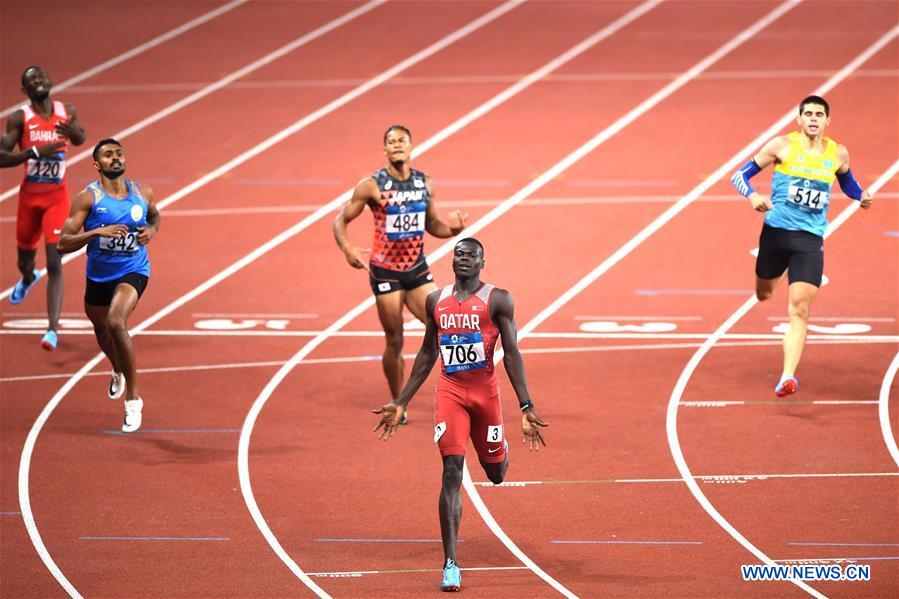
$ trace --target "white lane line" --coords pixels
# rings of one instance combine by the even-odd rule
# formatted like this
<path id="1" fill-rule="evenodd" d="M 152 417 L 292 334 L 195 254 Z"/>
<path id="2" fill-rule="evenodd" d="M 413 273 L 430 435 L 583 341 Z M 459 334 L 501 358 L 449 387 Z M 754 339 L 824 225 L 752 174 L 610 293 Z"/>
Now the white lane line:
<path id="1" fill-rule="evenodd" d="M 666 432 L 672 457 L 689 490 L 700 505 L 721 527 L 751 553 L 768 565 L 776 565 L 770 558 L 753 544 L 741 533 L 715 508 L 696 483 L 682 452 L 677 430 L 677 417 L 679 404 L 690 378 L 704 356 L 726 332 L 750 310 L 759 301 L 752 295 L 743 305 L 718 327 L 714 334 L 706 340 L 694 354 L 682 372 L 670 396 L 666 418 Z M 856 68 L 871 57 L 899 34 L 899 26 L 895 26 L 838 73 L 843 77 L 847 76 Z M 836 217 L 825 233 L 825 238 L 839 228 L 846 219 L 858 209 L 858 203 L 854 202 Z M 868 188 L 874 192 L 899 171 L 899 160 Z M 790 579 L 790 581 L 811 595 L 820 598 L 825 596 L 799 579 Z M 836 76 L 813 93 L 822 96 L 835 84 Z M 778 123 L 784 125 L 794 116 L 792 110 Z"/>
<path id="2" fill-rule="evenodd" d="M 892 317 L 886 317 L 860 316 L 830 317 L 819 316 L 815 317 L 811 317 L 809 322 L 860 322 L 864 323 L 873 322 L 894 322 L 897 320 Z M 788 318 L 777 316 L 769 316 L 766 320 L 780 322 L 788 322 Z M 880 196 L 878 193 L 878 200 Z"/>
<path id="3" fill-rule="evenodd" d="M 620 195 L 616 196 L 548 198 L 529 198 L 520 205 L 534 208 L 553 206 L 589 206 L 673 203 L 682 196 L 676 195 Z M 322 203 L 299 204 L 222 208 L 172 209 L 166 211 L 166 218 L 175 217 L 198 217 L 286 214 L 313 212 L 322 208 Z M 444 201 L 460 208 L 467 207 L 493 207 L 501 203 L 502 199 L 492 199 L 470 200 L 465 199 L 453 200 L 442 194 Z M 696 200 L 696 203 L 741 203 L 741 198 L 734 199 L 733 195 L 706 194 Z M 885 200 L 899 198 L 899 193 L 883 192 L 877 195 L 879 204 Z M 16 216 L 0 216 L 0 223 L 15 223 Z"/>
<path id="4" fill-rule="evenodd" d="M 879 395 L 878 404 L 878 414 L 882 436 L 891 456 L 898 467 L 899 465 L 899 448 L 892 430 L 889 412 L 889 398 L 890 390 L 893 381 L 899 368 L 899 351 L 897 353 L 886 371 L 883 379 Z"/>
<path id="5" fill-rule="evenodd" d="M 182 34 L 239 6 L 247 2 L 249 0 L 232 0 L 232 1 L 179 26 L 146 42 L 53 86 L 53 93 L 58 93 L 75 85 L 84 80 L 102 72 Z M 25 101 L 0 111 L 0 118 L 5 117 L 25 105 Z"/>
<path id="6" fill-rule="evenodd" d="M 370 0 L 369 2 L 343 15 L 275 50 L 253 62 L 186 97 L 110 136 L 121 141 L 134 133 L 138 132 L 172 114 L 227 86 L 233 82 L 274 61 L 368 12 L 387 0 Z M 67 159 L 67 167 L 80 162 L 92 155 L 92 148 L 88 148 Z M 0 203 L 17 194 L 18 187 L 13 187 L 0 194 Z"/>
<path id="7" fill-rule="evenodd" d="M 317 318 L 319 314 L 306 312 L 304 313 L 195 313 L 191 314 L 191 318 L 262 318 L 269 319 L 273 318 L 292 319 L 310 319 Z"/>
<path id="8" fill-rule="evenodd" d="M 376 570 L 356 571 L 346 571 L 324 572 L 309 573 L 309 576 L 316 577 L 341 578 L 360 577 L 364 575 L 383 574 L 431 573 L 434 572 L 441 572 L 440 568 L 423 568 L 419 569 Z M 476 567 L 458 568 L 463 571 L 497 571 L 526 570 L 527 568 L 523 566 L 509 566 L 505 567 L 497 566 L 491 567 Z"/>
<path id="9" fill-rule="evenodd" d="M 543 83 L 576 83 L 642 81 L 669 81 L 679 76 L 677 72 L 620 72 L 616 73 L 586 73 L 549 75 Z M 196 90 L 205 86 L 209 82 L 163 82 L 158 83 L 86 85 L 73 88 L 69 93 L 87 94 L 136 93 Z M 817 78 L 830 76 L 835 72 L 831 70 L 743 70 L 739 71 L 711 71 L 702 75 L 699 79 L 734 80 Z M 451 76 L 397 77 L 388 85 L 403 86 L 468 85 L 482 83 L 499 84 L 517 81 L 522 74 L 475 76 Z M 236 83 L 232 88 L 238 90 L 350 87 L 360 84 L 360 79 L 280 79 L 276 80 L 256 80 Z M 858 70 L 853 77 L 884 78 L 899 78 L 899 70 L 891 69 Z"/>
<path id="10" fill-rule="evenodd" d="M 697 475 L 692 478 L 705 482 L 718 484 L 729 483 L 742 483 L 754 481 L 763 481 L 771 479 L 819 479 L 842 478 L 882 478 L 899 476 L 898 472 L 854 472 L 850 473 L 784 473 Z M 561 480 L 521 481 L 505 482 L 500 485 L 495 485 L 488 481 L 477 482 L 476 485 L 491 488 L 515 488 L 527 486 L 546 485 L 641 484 L 676 483 L 684 483 L 687 479 L 672 477 L 663 478 L 630 478 L 608 479 Z"/>
<path id="11" fill-rule="evenodd" d="M 533 348 L 522 348 L 520 353 L 530 355 L 547 355 L 563 353 L 582 353 L 684 349 L 694 349 L 700 347 L 701 343 L 686 343 L 634 344 L 622 345 Z M 282 367 L 287 360 L 274 360 L 171 367 L 163 367 L 139 369 L 140 374 L 183 372 L 245 368 Z M 381 360 L 380 354 L 329 358 L 305 359 L 299 365 L 377 362 Z M 39 381 L 70 378 L 76 373 L 46 373 L 48 374 L 0 377 L 0 383 Z M 761 342 L 718 343 L 715 347 L 781 346 L 781 339 Z M 85 377 L 103 377 L 110 376 L 110 371 L 88 373 Z M 826 340 L 820 344 L 857 343 L 853 341 L 838 341 Z M 404 354 L 405 359 L 414 359 L 416 354 Z M 699 403 L 725 403 L 723 402 L 695 402 Z M 878 403 L 876 402 L 848 402 L 852 403 Z M 692 402 L 684 402 L 680 405 L 687 405 Z M 144 336 L 150 332 L 144 331 Z"/>
<path id="12" fill-rule="evenodd" d="M 718 407 L 750 405 L 776 405 L 780 406 L 795 405 L 877 405 L 878 401 L 874 400 L 869 401 L 865 400 L 786 400 L 778 398 L 769 400 L 751 400 L 717 401 L 713 400 L 707 401 L 684 401 L 679 404 L 683 407 Z"/>
<path id="13" fill-rule="evenodd" d="M 235 330 L 157 329 L 143 332 L 144 336 L 219 337 L 316 337 L 325 333 L 325 330 L 299 330 L 295 331 L 273 330 Z M 620 340 L 706 340 L 715 333 L 701 334 L 605 333 L 601 334 L 557 333 L 535 333 L 527 335 L 535 339 L 556 339 L 575 340 L 579 339 Z M 899 335 L 871 335 L 809 334 L 807 340 L 813 342 L 819 341 L 835 343 L 853 343 L 864 344 L 895 343 L 899 342 Z M 721 339 L 740 340 L 782 341 L 783 334 L 726 334 Z M 46 329 L 45 325 L 26 328 L 0 329 L 0 335 L 43 335 Z M 330 336 L 345 338 L 383 337 L 383 331 L 336 331 Z M 93 336 L 94 332 L 86 327 L 79 329 L 66 329 L 60 334 Z M 424 332 L 420 329 L 411 329 L 404 332 L 407 337 L 422 337 Z M 734 344 L 739 347 L 745 344 Z"/>
<path id="14" fill-rule="evenodd" d="M 373 87 L 382 81 L 421 61 L 450 44 L 459 40 L 521 4 L 521 0 L 510 0 L 469 23 L 369 81 L 367 85 L 347 94 L 316 112 L 304 118 L 275 136 L 258 145 L 184 189 L 159 204 L 174 202 L 194 188 L 200 186 L 280 141 L 309 123 Z M 88 362 L 70 379 L 56 393 L 38 416 L 27 435 L 20 460 L 18 481 L 19 499 L 26 529 L 39 557 L 63 589 L 73 597 L 80 597 L 78 591 L 64 575 L 47 550 L 36 525 L 30 502 L 29 480 L 31 460 L 38 436 L 55 408 L 75 385 L 105 357 L 100 353 Z M 131 331 L 134 336 L 231 275 L 237 272 L 304 228 L 295 226 L 274 238 L 154 314 Z M 328 597 L 295 563 L 292 572 L 320 597 Z"/>
<path id="15" fill-rule="evenodd" d="M 474 235 L 537 190 L 673 93 L 784 14 L 799 4 L 793 0 L 782 4 L 698 63 L 612 124 L 494 209 L 468 228 L 464 236 Z M 239 470 L 242 490 L 251 511 L 258 510 L 249 481 L 248 455 L 250 438 L 258 415 L 266 402 L 290 371 L 320 344 L 374 304 L 374 300 L 369 297 L 329 326 L 322 334 L 309 341 L 276 373 L 257 398 L 247 415 L 239 446 Z M 566 597 L 575 597 L 570 591 L 550 576 L 520 550 L 496 522 L 481 499 L 472 483 L 467 464 L 463 471 L 463 486 L 484 521 L 499 540 L 520 560 L 549 585 Z M 428 257 L 430 263 L 450 252 L 457 239 L 451 239 Z M 263 535 L 273 535 L 261 515 L 257 519 L 254 513 L 254 519 L 263 526 Z M 646 10 L 653 8 L 657 3 L 651 3 Z"/>

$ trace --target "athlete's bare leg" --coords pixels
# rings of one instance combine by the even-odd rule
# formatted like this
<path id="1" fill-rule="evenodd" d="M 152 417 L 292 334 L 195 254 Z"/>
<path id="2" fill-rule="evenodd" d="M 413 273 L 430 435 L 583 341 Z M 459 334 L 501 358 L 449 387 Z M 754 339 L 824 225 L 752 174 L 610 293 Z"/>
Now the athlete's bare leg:
<path id="1" fill-rule="evenodd" d="M 132 341 L 127 329 L 127 320 L 137 304 L 138 296 L 136 289 L 129 284 L 121 284 L 116 287 L 110 306 L 96 306 L 85 304 L 85 312 L 93 324 L 96 338 L 101 349 L 110 360 L 114 371 L 124 373 L 126 380 L 126 400 L 138 399 L 139 395 L 136 372 L 135 356 Z"/>
<path id="2" fill-rule="evenodd" d="M 386 345 L 382 360 L 382 367 L 389 386 L 392 398 L 397 398 L 402 389 L 404 378 L 404 360 L 402 355 L 403 341 L 403 308 L 405 295 L 405 291 L 397 291 L 376 296 L 376 302 L 379 319 L 385 334 Z"/>
<path id="3" fill-rule="evenodd" d="M 22 274 L 25 286 L 29 285 L 33 282 L 35 277 L 33 272 L 35 267 L 35 262 L 36 250 L 24 249 L 18 246 L 17 263 L 18 270 Z"/>
<path id="4" fill-rule="evenodd" d="M 59 321 L 63 296 L 63 288 L 62 265 L 61 257 L 57 250 L 56 244 L 47 244 L 46 249 L 48 278 L 47 295 L 47 304 L 49 325 L 48 330 L 58 331 L 59 326 Z"/>
<path id="5" fill-rule="evenodd" d="M 789 303 L 788 307 L 789 321 L 789 327 L 783 338 L 784 362 L 782 378 L 794 376 L 805 345 L 810 310 L 810 306 L 818 291 L 818 286 L 805 282 L 795 282 L 789 285 Z"/>
<path id="6" fill-rule="evenodd" d="M 463 476 L 464 456 L 458 455 L 443 456 L 443 473 L 442 486 L 439 501 L 439 510 L 441 533 L 444 551 L 444 564 L 448 558 L 456 562 L 456 548 L 459 525 L 461 520 L 462 506 L 460 490 Z"/>
<path id="7" fill-rule="evenodd" d="M 480 462 L 481 465 L 485 473 L 490 481 L 498 485 L 502 483 L 507 471 L 509 463 L 509 452 L 506 450 L 503 462 L 491 463 Z"/>
<path id="8" fill-rule="evenodd" d="M 431 282 L 406 292 L 405 300 L 405 304 L 414 316 L 423 323 L 427 323 L 426 304 L 427 297 L 430 293 L 438 288 L 435 283 Z"/>
<path id="9" fill-rule="evenodd" d="M 756 276 L 756 296 L 759 301 L 764 301 L 769 299 L 772 297 L 774 290 L 784 278 L 788 272 L 786 270 L 782 275 L 776 278 L 770 279 L 763 279 Z"/>
<path id="10" fill-rule="evenodd" d="M 97 306 L 86 304 L 84 306 L 86 314 L 93 325 L 95 336 L 99 346 L 103 352 L 110 361 L 114 372 L 122 372 L 111 335 L 107 325 L 107 315 L 109 310 L 109 306 Z"/>

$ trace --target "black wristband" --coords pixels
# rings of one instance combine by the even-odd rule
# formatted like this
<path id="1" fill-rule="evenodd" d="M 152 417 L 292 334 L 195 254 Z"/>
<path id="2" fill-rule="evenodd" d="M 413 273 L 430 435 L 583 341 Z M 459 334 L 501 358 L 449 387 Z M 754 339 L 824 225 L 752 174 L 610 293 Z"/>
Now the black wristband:
<path id="1" fill-rule="evenodd" d="M 529 400 L 525 402 L 520 404 L 520 408 L 522 412 L 524 412 L 535 407 L 531 400 Z"/>
<path id="2" fill-rule="evenodd" d="M 33 146 L 29 149 L 29 155 L 36 160 L 40 160 L 40 155 L 37 149 L 37 147 Z"/>

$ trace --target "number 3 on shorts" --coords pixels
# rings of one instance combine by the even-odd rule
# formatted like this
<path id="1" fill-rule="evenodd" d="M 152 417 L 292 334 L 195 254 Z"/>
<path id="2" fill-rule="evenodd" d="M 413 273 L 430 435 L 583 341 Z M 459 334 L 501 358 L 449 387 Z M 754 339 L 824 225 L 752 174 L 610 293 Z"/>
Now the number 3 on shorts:
<path id="1" fill-rule="evenodd" d="M 488 426 L 487 431 L 487 441 L 491 443 L 497 443 L 502 441 L 503 437 L 502 429 L 502 425 L 498 425 L 494 426 Z"/>

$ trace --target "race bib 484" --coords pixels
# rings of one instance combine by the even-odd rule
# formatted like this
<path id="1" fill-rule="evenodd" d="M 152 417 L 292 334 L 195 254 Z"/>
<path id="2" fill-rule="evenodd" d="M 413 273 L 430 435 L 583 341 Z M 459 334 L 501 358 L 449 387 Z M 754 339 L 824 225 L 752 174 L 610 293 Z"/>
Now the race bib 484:
<path id="1" fill-rule="evenodd" d="M 407 202 L 400 204 L 386 206 L 386 214 L 385 231 L 388 239 L 395 240 L 421 236 L 425 232 L 427 202 Z"/>

